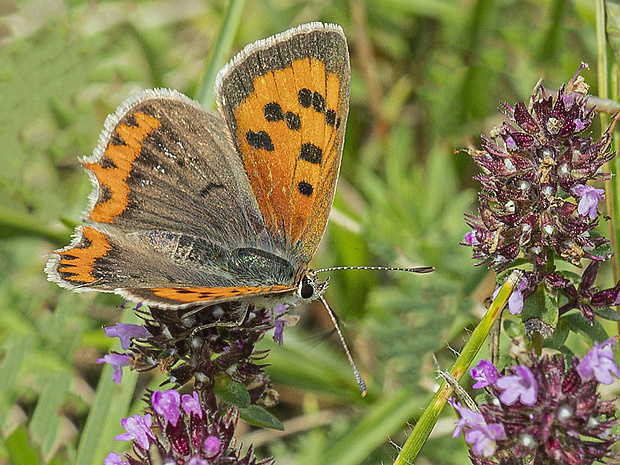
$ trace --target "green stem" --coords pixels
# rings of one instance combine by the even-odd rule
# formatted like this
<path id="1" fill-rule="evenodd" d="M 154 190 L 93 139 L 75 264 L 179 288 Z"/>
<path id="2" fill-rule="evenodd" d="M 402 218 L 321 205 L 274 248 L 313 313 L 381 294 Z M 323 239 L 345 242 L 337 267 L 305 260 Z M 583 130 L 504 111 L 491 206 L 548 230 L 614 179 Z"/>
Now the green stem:
<path id="1" fill-rule="evenodd" d="M 210 54 L 206 68 L 199 89 L 197 96 L 198 101 L 208 108 L 213 108 L 215 91 L 214 86 L 217 74 L 228 57 L 238 27 L 245 2 L 245 0 L 229 0 L 223 21 Z"/>
<path id="2" fill-rule="evenodd" d="M 458 382 L 465 374 L 507 303 L 510 296 L 523 275 L 519 270 L 515 270 L 508 278 L 495 298 L 487 312 L 474 331 L 450 371 L 450 376 Z M 408 465 L 412 464 L 431 432 L 446 402 L 453 392 L 452 388 L 445 380 L 433 397 L 429 405 L 420 418 L 395 461 L 393 465 Z"/>
<path id="3" fill-rule="evenodd" d="M 614 256 L 612 260 L 614 277 L 614 282 L 620 281 L 620 253 L 617 252 L 620 245 L 620 156 L 616 155 L 609 163 L 609 171 L 614 174 L 612 178 L 607 184 L 606 189 L 608 212 L 610 217 L 611 241 L 614 252 Z M 618 98 L 618 75 L 620 71 L 616 63 L 613 67 L 613 73 L 612 77 L 613 83 L 612 90 L 613 94 L 612 98 Z M 618 154 L 620 148 L 620 144 L 617 137 L 612 140 L 614 151 Z"/>
<path id="4" fill-rule="evenodd" d="M 616 252 L 612 260 L 614 282 L 620 281 L 620 256 L 617 251 L 620 246 L 620 182 L 617 176 L 620 172 L 620 162 L 617 156 L 608 163 L 607 170 L 614 175 L 611 180 L 605 184 L 607 213 L 612 218 L 609 223 L 612 249 Z M 598 85 L 600 97 L 608 99 L 610 89 L 608 79 L 607 44 L 608 19 L 606 15 L 606 0 L 598 0 L 596 6 L 596 20 L 598 63 Z M 617 98 L 617 81 L 618 65 L 613 66 L 614 79 L 611 81 L 616 85 L 611 88 L 612 97 Z M 601 113 L 601 129 L 603 132 L 609 123 L 609 117 Z M 618 154 L 618 143 L 615 138 L 612 143 Z M 610 27 L 609 30 L 612 35 L 615 27 Z M 620 322 L 617 328 L 620 332 Z"/>

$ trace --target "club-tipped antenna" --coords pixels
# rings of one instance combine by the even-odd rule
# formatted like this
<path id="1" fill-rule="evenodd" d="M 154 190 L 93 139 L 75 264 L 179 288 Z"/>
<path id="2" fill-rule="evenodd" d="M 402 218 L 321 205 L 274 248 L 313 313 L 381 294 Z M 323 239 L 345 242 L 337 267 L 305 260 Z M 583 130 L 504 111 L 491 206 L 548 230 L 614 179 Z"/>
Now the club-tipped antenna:
<path id="1" fill-rule="evenodd" d="M 331 271 L 346 270 L 366 270 L 389 271 L 402 271 L 421 274 L 429 273 L 435 270 L 435 268 L 431 266 L 423 267 L 395 267 L 373 266 L 338 266 L 336 267 L 324 268 L 312 271 L 314 274 Z"/>
<path id="2" fill-rule="evenodd" d="M 343 334 L 338 324 L 337 318 L 332 310 L 323 296 L 319 292 L 318 297 L 327 310 L 330 317 L 333 323 L 341 343 L 343 347 L 349 362 L 353 370 L 356 381 L 360 390 L 362 397 L 363 397 L 367 394 L 367 390 L 366 385 L 361 375 L 354 362 L 353 358 L 347 345 Z"/>
<path id="3" fill-rule="evenodd" d="M 356 381 L 363 397 L 367 394 L 367 390 L 366 385 L 359 371 L 356 366 L 346 342 L 343 334 L 338 324 L 338 321 L 334 313 L 322 294 L 325 286 L 322 287 L 324 288 L 316 293 L 319 299 L 325 307 L 331 319 L 355 376 Z M 314 278 L 319 273 L 331 271 L 346 270 L 365 270 L 388 271 L 402 271 L 421 274 L 429 273 L 435 270 L 433 266 L 421 267 L 395 267 L 373 266 L 338 266 L 315 270 L 310 273 Z"/>

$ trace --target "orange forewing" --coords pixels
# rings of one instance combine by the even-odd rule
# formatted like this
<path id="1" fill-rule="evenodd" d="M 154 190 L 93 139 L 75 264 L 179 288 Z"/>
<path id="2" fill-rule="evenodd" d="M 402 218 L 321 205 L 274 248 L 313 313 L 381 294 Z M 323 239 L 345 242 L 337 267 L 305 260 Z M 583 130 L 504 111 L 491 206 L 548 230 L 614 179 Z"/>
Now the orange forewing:
<path id="1" fill-rule="evenodd" d="M 136 126 L 132 126 L 121 124 L 115 129 L 125 145 L 115 145 L 110 141 L 105 151 L 103 159 L 95 163 L 85 163 L 84 166 L 92 171 L 101 186 L 108 190 L 107 194 L 98 200 L 89 216 L 91 221 L 102 223 L 112 223 L 114 219 L 125 211 L 129 201 L 129 188 L 126 181 L 130 174 L 133 163 L 140 154 L 143 142 L 150 133 L 159 128 L 161 123 L 155 117 L 139 112 L 135 113 Z"/>
<path id="2" fill-rule="evenodd" d="M 291 66 L 278 70 L 274 70 L 254 78 L 254 91 L 234 111 L 237 127 L 237 138 L 246 171 L 266 224 L 274 236 L 285 238 L 287 245 L 295 244 L 308 233 L 309 216 L 314 215 L 312 227 L 320 230 L 319 237 L 325 226 L 331 205 L 317 200 L 318 195 L 331 200 L 339 167 L 340 147 L 335 146 L 338 131 L 343 130 L 338 123 L 341 82 L 337 75 L 326 72 L 324 63 L 312 57 L 293 61 Z M 320 109 L 318 104 L 305 106 L 300 102 L 302 89 L 308 95 L 317 95 L 324 105 Z M 266 106 L 275 104 L 279 106 L 283 119 L 267 118 Z M 253 143 L 248 135 L 263 133 L 268 136 L 267 142 Z M 325 193 L 324 186 L 329 186 L 330 190 Z"/>

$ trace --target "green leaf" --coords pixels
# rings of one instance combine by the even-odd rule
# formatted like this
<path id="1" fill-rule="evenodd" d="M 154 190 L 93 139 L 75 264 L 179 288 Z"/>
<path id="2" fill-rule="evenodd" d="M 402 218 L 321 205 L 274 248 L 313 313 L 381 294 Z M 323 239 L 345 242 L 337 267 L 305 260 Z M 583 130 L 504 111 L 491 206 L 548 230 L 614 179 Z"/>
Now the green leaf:
<path id="1" fill-rule="evenodd" d="M 315 456 L 300 460 L 297 465 L 311 465 L 315 463 L 320 463 L 334 465 L 350 465 L 364 463 L 364 458 L 370 456 L 373 451 L 385 443 L 385 438 L 393 436 L 409 421 L 418 415 L 426 399 L 417 395 L 409 388 L 403 388 L 398 391 L 375 402 L 360 421 L 347 434 L 330 444 Z"/>
<path id="2" fill-rule="evenodd" d="M 532 332 L 538 332 L 546 339 L 551 336 L 557 325 L 559 315 L 557 302 L 548 293 L 544 285 L 540 285 L 534 294 L 525 300 L 521 316 L 528 334 Z"/>
<path id="3" fill-rule="evenodd" d="M 607 38 L 616 59 L 616 62 L 620 62 L 620 2 L 617 0 L 605 0 Z"/>
<path id="4" fill-rule="evenodd" d="M 358 402 L 362 399 L 351 368 L 346 359 L 343 351 L 338 351 L 326 343 L 317 344 L 313 347 L 309 347 L 308 337 L 304 342 L 299 338 L 303 337 L 293 328 L 284 332 L 284 346 L 279 346 L 270 338 L 266 338 L 259 342 L 256 349 L 260 350 L 270 348 L 268 373 L 272 382 L 304 390 L 328 395 L 332 398 L 337 399 L 341 402 L 350 403 Z M 367 379 L 369 383 L 369 395 L 373 396 L 372 383 Z"/>
<path id="5" fill-rule="evenodd" d="M 37 452 L 30 446 L 26 432 L 21 427 L 12 433 L 5 441 L 5 445 L 8 452 L 9 462 L 14 465 L 36 465 L 40 463 Z"/>
<path id="6" fill-rule="evenodd" d="M 596 247 L 588 253 L 596 257 L 600 257 L 601 259 L 606 260 L 613 256 L 613 248 L 610 243 L 607 242 Z"/>
<path id="7" fill-rule="evenodd" d="M 112 381 L 113 367 L 106 364 L 101 375 L 97 388 L 95 399 L 89 413 L 78 447 L 76 465 L 90 465 L 94 463 L 102 463 L 104 458 L 109 452 L 114 442 L 113 438 L 122 432 L 120 420 L 127 415 L 129 406 L 133 395 L 138 377 L 138 373 L 134 371 L 124 370 L 122 382 L 119 386 Z M 134 314 L 133 309 L 129 308 L 124 311 L 122 322 L 135 324 L 139 322 L 139 318 Z M 116 341 L 112 350 L 120 350 L 120 341 Z"/>
<path id="8" fill-rule="evenodd" d="M 511 319 L 505 318 L 502 323 L 504 332 L 511 338 L 520 337 L 524 336 L 523 328 L 520 324 L 515 321 Z"/>
<path id="9" fill-rule="evenodd" d="M 592 345 L 595 342 L 602 342 L 608 339 L 609 335 L 601 324 L 596 319 L 592 325 L 585 319 L 581 313 L 572 313 L 562 317 L 562 320 L 566 322 L 572 331 L 576 332 Z"/>
<path id="10" fill-rule="evenodd" d="M 282 431 L 284 430 L 284 425 L 274 416 L 258 405 L 251 405 L 246 408 L 240 408 L 239 412 L 241 419 L 254 426 Z"/>
<path id="11" fill-rule="evenodd" d="M 60 432 L 62 418 L 58 413 L 61 409 L 63 403 L 72 383 L 72 379 L 67 376 L 67 373 L 59 373 L 50 379 L 46 387 L 38 400 L 29 428 L 34 442 L 41 445 L 42 451 L 45 457 L 50 453 Z"/>
<path id="12" fill-rule="evenodd" d="M 232 47 L 233 40 L 237 31 L 245 3 L 245 0 L 229 0 L 224 17 L 214 45 L 212 48 L 207 67 L 201 82 L 197 97 L 198 101 L 210 109 L 213 105 L 214 95 L 214 86 L 216 77 L 222 66 L 228 58 L 229 52 Z"/>
<path id="13" fill-rule="evenodd" d="M 598 316 L 604 319 L 612 321 L 620 321 L 620 312 L 616 311 L 612 308 L 608 307 L 599 308 L 593 307 L 594 313 Z"/>
<path id="14" fill-rule="evenodd" d="M 10 408 L 17 401 L 19 386 L 18 377 L 21 368 L 24 361 L 24 357 L 31 353 L 34 343 L 34 335 L 28 335 L 19 339 L 13 344 L 3 346 L 4 351 L 3 355 L 4 359 L 0 365 L 0 429 L 6 428 L 9 417 Z"/>
<path id="15" fill-rule="evenodd" d="M 224 402 L 235 406 L 241 409 L 247 408 L 250 406 L 251 402 L 250 396 L 246 388 L 242 383 L 236 382 L 225 376 L 221 376 L 215 380 L 214 391 Z"/>
<path id="16" fill-rule="evenodd" d="M 545 345 L 549 347 L 554 348 L 563 352 L 567 350 L 564 345 L 570 333 L 570 328 L 566 321 L 562 317 L 558 323 L 553 334 L 550 338 L 545 341 Z"/>
<path id="17" fill-rule="evenodd" d="M 0 207 L 0 239 L 8 239 L 13 237 L 30 236 L 45 239 L 57 245 L 62 245 L 67 243 L 71 237 L 69 231 L 63 232 L 57 232 L 41 224 L 41 219 L 29 214 L 13 209 Z"/>

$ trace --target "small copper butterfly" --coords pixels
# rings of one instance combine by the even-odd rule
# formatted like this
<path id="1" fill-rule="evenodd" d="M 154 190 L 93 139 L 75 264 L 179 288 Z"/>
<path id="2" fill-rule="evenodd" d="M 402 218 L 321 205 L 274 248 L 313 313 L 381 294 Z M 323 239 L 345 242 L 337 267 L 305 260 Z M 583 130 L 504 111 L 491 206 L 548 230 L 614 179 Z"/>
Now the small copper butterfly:
<path id="1" fill-rule="evenodd" d="M 114 292 L 130 300 L 164 308 L 181 308 L 260 296 L 282 296 L 295 293 L 308 300 L 316 293 L 316 280 L 307 267 L 321 241 L 331 208 L 339 171 L 348 109 L 350 69 L 346 39 L 340 26 L 315 22 L 303 25 L 245 47 L 219 73 L 216 80 L 218 116 L 175 90 L 163 89 L 148 90 L 123 102 L 114 114 L 108 117 L 93 156 L 82 159 L 94 185 L 84 226 L 77 226 L 72 244 L 55 252 L 45 268 L 49 279 L 70 290 Z"/>

